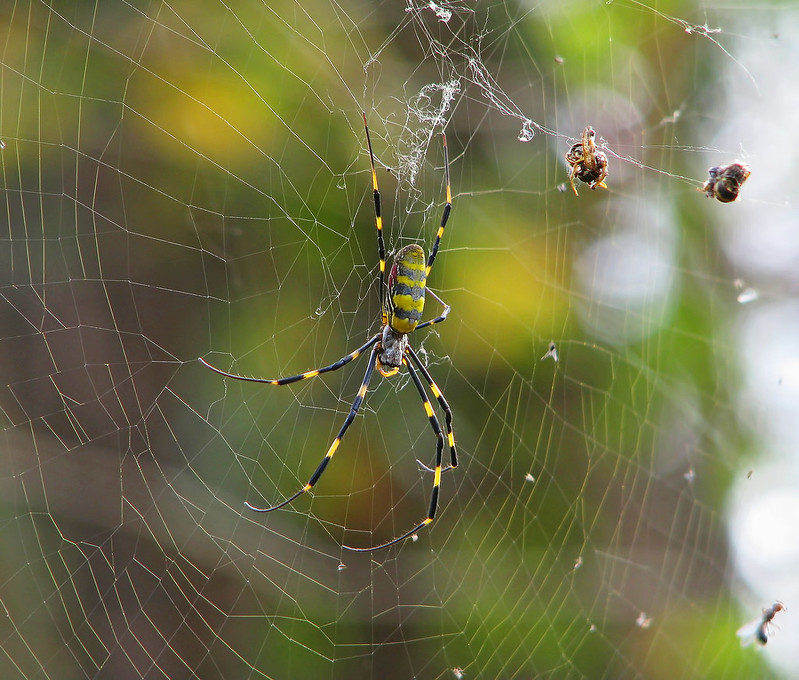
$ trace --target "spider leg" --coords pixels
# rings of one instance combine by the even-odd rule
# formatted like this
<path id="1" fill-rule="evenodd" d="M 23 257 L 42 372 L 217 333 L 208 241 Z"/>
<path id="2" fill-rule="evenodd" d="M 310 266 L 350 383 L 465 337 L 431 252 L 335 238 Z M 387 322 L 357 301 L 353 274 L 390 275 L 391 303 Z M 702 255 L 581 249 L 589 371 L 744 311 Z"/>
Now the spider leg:
<path id="1" fill-rule="evenodd" d="M 431 320 L 420 323 L 416 326 L 416 330 L 444 321 L 447 317 L 450 311 L 450 306 L 446 303 L 429 288 L 425 287 L 425 294 L 429 294 L 434 299 L 442 306 L 443 310 L 439 316 Z"/>
<path id="2" fill-rule="evenodd" d="M 375 164 L 366 116 L 365 112 L 362 112 L 364 127 L 366 135 L 370 159 L 370 164 L 372 180 L 376 228 L 377 232 L 379 263 L 379 291 L 381 307 L 382 321 L 382 325 L 388 324 L 388 316 L 385 301 L 386 290 L 384 281 L 386 265 L 385 246 L 383 234 L 383 228 L 380 196 L 377 177 L 375 169 Z"/>
<path id="3" fill-rule="evenodd" d="M 443 235 L 452 207 L 452 201 L 450 181 L 450 175 L 446 135 L 442 132 L 442 137 L 446 190 L 446 202 L 441 219 L 440 223 L 428 260 L 426 267 L 426 276 L 429 276 L 432 267 L 438 251 L 441 239 Z"/>
<path id="4" fill-rule="evenodd" d="M 407 361 L 407 358 L 403 357 L 403 363 L 407 368 L 421 398 L 428 418 L 437 440 L 436 451 L 436 463 L 434 471 L 434 480 L 429 509 L 426 518 L 412 529 L 389 541 L 376 546 L 364 548 L 358 548 L 347 546 L 341 547 L 356 552 L 371 552 L 392 546 L 406 539 L 434 521 L 437 509 L 442 468 L 442 457 L 444 437 L 438 420 L 418 376 L 411 363 Z"/>
<path id="5" fill-rule="evenodd" d="M 424 378 L 445 414 L 445 423 L 447 434 L 447 442 L 450 448 L 451 464 L 442 470 L 443 472 L 458 466 L 456 450 L 452 425 L 453 418 L 451 409 L 442 392 L 435 382 L 427 369 L 421 361 L 416 353 L 409 344 L 405 350 L 419 370 Z"/>
<path id="6" fill-rule="evenodd" d="M 379 341 L 381 335 L 377 334 L 371 338 L 362 346 L 333 363 L 327 366 L 300 374 L 283 378 L 273 379 L 262 378 L 243 376 L 227 372 L 217 368 L 210 364 L 203 357 L 197 358 L 203 365 L 215 372 L 223 376 L 239 380 L 260 383 L 275 385 L 284 385 L 315 377 L 325 373 L 337 370 L 356 358 L 366 350 Z"/>
<path id="7" fill-rule="evenodd" d="M 376 363 L 378 349 L 374 347 L 371 353 L 365 374 L 355 399 L 352 404 L 349 413 L 337 435 L 324 457 L 304 487 L 285 500 L 276 505 L 264 508 L 254 506 L 247 502 L 244 503 L 248 508 L 256 512 L 269 512 L 284 507 L 301 495 L 311 490 L 322 475 L 339 446 L 341 441 L 357 414 L 364 400 Z"/>

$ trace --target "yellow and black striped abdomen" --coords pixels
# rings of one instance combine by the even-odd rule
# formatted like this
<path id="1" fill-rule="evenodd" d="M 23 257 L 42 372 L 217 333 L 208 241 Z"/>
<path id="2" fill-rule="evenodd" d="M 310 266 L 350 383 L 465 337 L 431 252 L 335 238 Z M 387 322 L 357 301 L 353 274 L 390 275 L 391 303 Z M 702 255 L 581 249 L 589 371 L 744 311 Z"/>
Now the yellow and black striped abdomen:
<path id="1" fill-rule="evenodd" d="M 424 250 L 418 245 L 412 244 L 401 249 L 396 255 L 388 279 L 388 300 L 389 326 L 396 332 L 402 334 L 410 334 L 421 320 L 425 301 L 426 267 Z"/>

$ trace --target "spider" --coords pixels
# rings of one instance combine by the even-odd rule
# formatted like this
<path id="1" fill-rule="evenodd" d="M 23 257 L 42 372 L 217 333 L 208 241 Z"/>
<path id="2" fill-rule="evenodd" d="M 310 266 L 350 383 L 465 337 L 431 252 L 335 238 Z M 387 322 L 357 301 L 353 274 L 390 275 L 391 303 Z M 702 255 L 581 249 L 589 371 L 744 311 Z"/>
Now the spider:
<path id="1" fill-rule="evenodd" d="M 608 189 L 604 181 L 608 174 L 607 168 L 608 164 L 606 155 L 597 149 L 594 139 L 596 134 L 591 126 L 587 126 L 582 133 L 581 142 L 575 143 L 565 155 L 565 159 L 570 167 L 569 182 L 576 197 L 578 193 L 574 181 L 575 177 L 588 184 L 593 191 L 598 187 Z"/>
<path id="2" fill-rule="evenodd" d="M 363 120 L 370 160 L 379 263 L 379 292 L 381 300 L 381 330 L 361 346 L 330 365 L 292 376 L 275 379 L 242 376 L 224 371 L 199 358 L 201 363 L 218 374 L 233 379 L 273 385 L 284 385 L 312 378 L 339 369 L 371 349 L 365 373 L 348 415 L 328 450 L 305 486 L 278 504 L 267 507 L 256 507 L 245 501 L 247 508 L 257 512 L 269 512 L 284 507 L 314 487 L 327 467 L 363 403 L 375 368 L 384 377 L 394 376 L 404 364 L 421 398 L 424 409 L 436 439 L 435 468 L 422 467 L 435 473 L 427 516 L 418 525 L 393 539 L 375 546 L 363 548 L 342 546 L 346 549 L 358 552 L 371 552 L 392 546 L 414 535 L 434 520 L 438 505 L 441 473 L 458 466 L 452 423 L 452 411 L 443 394 L 409 342 L 408 335 L 415 331 L 444 321 L 451 308 L 426 286 L 450 213 L 452 204 L 446 136 L 442 133 L 446 195 L 446 202 L 435 239 L 426 262 L 423 248 L 416 244 L 407 245 L 396 252 L 386 286 L 385 277 L 386 262 L 380 196 L 373 152 L 365 112 Z M 442 469 L 442 461 L 445 438 L 438 419 L 427 396 L 423 382 L 427 384 L 445 414 L 446 440 L 450 450 L 450 465 Z M 442 307 L 441 315 L 426 321 L 421 321 L 426 292 Z"/>
<path id="3" fill-rule="evenodd" d="M 700 190 L 709 198 L 714 198 L 723 203 L 733 202 L 738 199 L 740 188 L 751 174 L 748 166 L 740 161 L 736 161 L 727 166 L 716 166 L 708 169 L 708 178 Z"/>

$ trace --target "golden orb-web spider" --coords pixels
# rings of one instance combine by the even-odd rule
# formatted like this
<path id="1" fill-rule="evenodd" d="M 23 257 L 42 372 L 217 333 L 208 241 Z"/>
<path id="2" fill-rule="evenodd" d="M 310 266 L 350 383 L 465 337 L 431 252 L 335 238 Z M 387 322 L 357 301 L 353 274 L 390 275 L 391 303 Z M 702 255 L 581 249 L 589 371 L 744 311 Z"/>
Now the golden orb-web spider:
<path id="1" fill-rule="evenodd" d="M 458 465 L 452 423 L 452 411 L 443 394 L 409 343 L 408 335 L 416 330 L 444 321 L 451 308 L 425 285 L 436 257 L 452 205 L 446 136 L 442 133 L 446 195 L 446 202 L 435 239 L 426 263 L 423 248 L 416 244 L 408 245 L 397 251 L 385 287 L 385 253 L 380 196 L 373 152 L 365 112 L 363 119 L 370 159 L 379 260 L 379 292 L 381 299 L 381 330 L 360 347 L 330 365 L 293 376 L 275 379 L 256 378 L 233 374 L 216 368 L 200 357 L 199 362 L 220 375 L 239 380 L 276 385 L 284 385 L 315 377 L 341 368 L 370 348 L 371 352 L 363 379 L 349 413 L 332 444 L 305 486 L 288 498 L 274 506 L 260 508 L 245 502 L 246 506 L 255 512 L 268 512 L 282 508 L 313 488 L 322 475 L 362 405 L 375 368 L 385 377 L 395 375 L 404 364 L 420 396 L 429 421 L 437 440 L 433 487 L 427 517 L 413 528 L 387 542 L 367 548 L 343 547 L 356 552 L 370 552 L 394 545 L 413 535 L 433 521 L 437 512 L 441 473 Z M 446 436 L 450 451 L 450 466 L 442 469 L 444 434 L 414 364 L 445 413 Z M 426 292 L 442 306 L 442 313 L 434 319 L 421 322 Z"/>

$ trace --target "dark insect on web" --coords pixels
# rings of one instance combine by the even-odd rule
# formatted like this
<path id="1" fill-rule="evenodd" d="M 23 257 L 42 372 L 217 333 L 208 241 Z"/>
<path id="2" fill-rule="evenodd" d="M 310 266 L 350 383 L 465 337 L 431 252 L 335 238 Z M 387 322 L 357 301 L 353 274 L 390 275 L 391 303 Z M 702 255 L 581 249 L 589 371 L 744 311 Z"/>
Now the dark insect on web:
<path id="1" fill-rule="evenodd" d="M 741 187 L 751 174 L 750 170 L 747 165 L 740 161 L 736 161 L 726 166 L 713 166 L 708 171 L 708 178 L 700 190 L 709 198 L 714 198 L 723 203 L 733 202 L 738 199 Z"/>
<path id="2" fill-rule="evenodd" d="M 767 644 L 772 622 L 778 612 L 786 610 L 785 605 L 781 602 L 777 601 L 771 607 L 762 609 L 762 615 L 756 619 L 745 624 L 739 628 L 736 634 L 741 640 L 741 644 L 745 646 L 756 640 L 759 644 L 763 645 Z"/>
<path id="3" fill-rule="evenodd" d="M 452 411 L 442 392 L 409 342 L 408 336 L 415 331 L 445 321 L 451 308 L 426 286 L 452 206 L 446 135 L 442 134 L 446 196 L 446 202 L 436 235 L 426 262 L 423 248 L 416 244 L 407 245 L 396 253 L 386 284 L 386 260 L 380 197 L 373 153 L 365 113 L 363 121 L 369 152 L 379 259 L 379 290 L 381 305 L 381 330 L 358 348 L 330 365 L 288 377 L 273 379 L 242 376 L 224 371 L 199 358 L 201 364 L 223 376 L 239 380 L 280 386 L 312 378 L 341 368 L 367 351 L 371 350 L 363 379 L 347 416 L 336 437 L 306 484 L 291 496 L 276 505 L 261 508 L 245 503 L 248 508 L 257 512 L 269 512 L 282 508 L 313 488 L 322 475 L 363 403 L 375 368 L 382 376 L 389 377 L 399 372 L 401 366 L 405 366 L 422 402 L 425 412 L 436 438 L 435 468 L 422 467 L 433 472 L 434 478 L 429 507 L 426 517 L 410 530 L 384 543 L 367 548 L 343 547 L 358 552 L 368 552 L 388 547 L 415 535 L 419 530 L 433 522 L 437 512 L 441 473 L 458 466 L 452 422 Z M 425 298 L 428 293 L 442 308 L 440 315 L 427 321 L 421 321 Z M 445 414 L 446 438 L 425 390 L 425 382 Z M 445 440 L 450 450 L 450 465 L 442 468 L 443 451 Z"/>
<path id="4" fill-rule="evenodd" d="M 607 189 L 604 179 L 608 176 L 608 161 L 606 155 L 597 148 L 595 141 L 596 134 L 591 126 L 587 126 L 583 131 L 580 142 L 573 144 L 565 156 L 565 160 L 570 167 L 569 176 L 569 181 L 573 192 L 577 197 L 578 193 L 574 182 L 575 178 L 589 185 L 593 191 L 598 187 Z"/>

